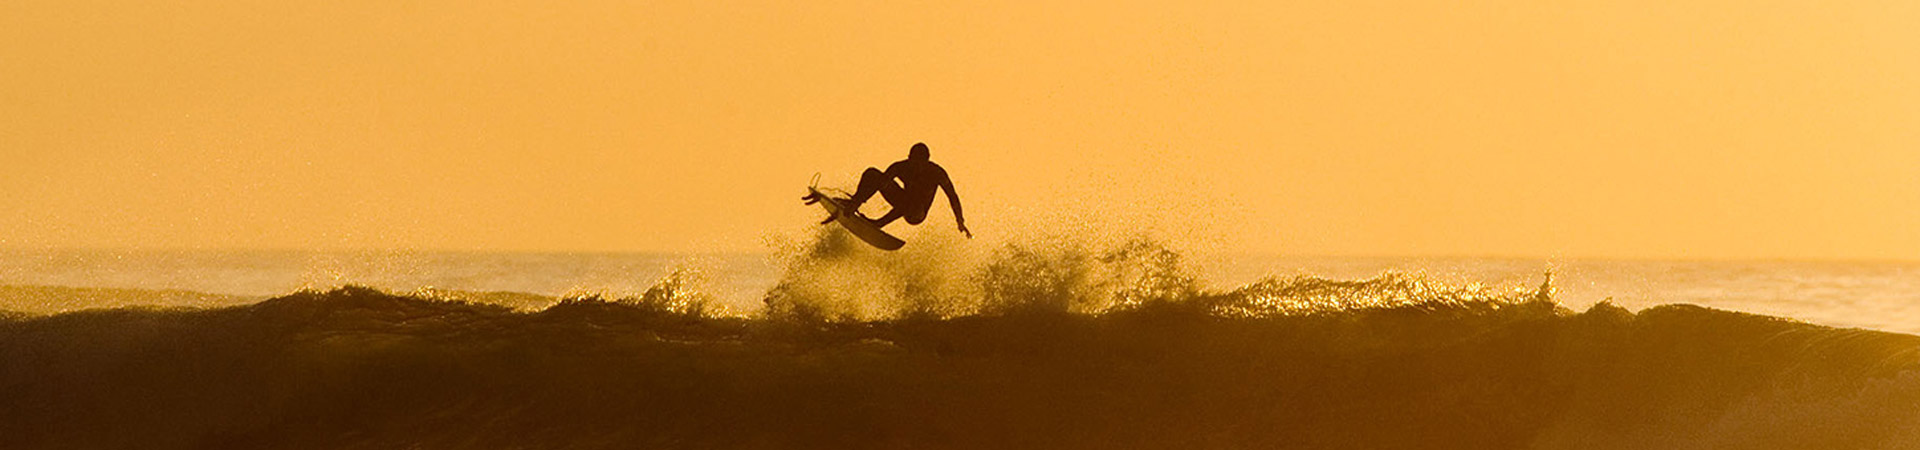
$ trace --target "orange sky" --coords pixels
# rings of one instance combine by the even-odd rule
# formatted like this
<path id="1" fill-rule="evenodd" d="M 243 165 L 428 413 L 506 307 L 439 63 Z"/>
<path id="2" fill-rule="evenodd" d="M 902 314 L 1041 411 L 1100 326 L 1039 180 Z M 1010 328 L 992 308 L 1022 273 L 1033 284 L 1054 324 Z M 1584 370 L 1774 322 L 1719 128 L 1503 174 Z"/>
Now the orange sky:
<path id="1" fill-rule="evenodd" d="M 797 202 L 812 173 L 845 185 L 860 168 L 892 162 L 919 140 L 954 174 L 976 234 L 991 243 L 1024 226 L 1081 217 L 1214 236 L 1232 249 L 1301 254 L 1735 258 L 1895 258 L 1920 256 L 1920 21 L 1920 1 L 1253 2 L 1192 6 L 1169 2 L 926 2 L 346 1 L 338 2 L 9 0 L 0 14 L 0 246 L 665 251 L 762 249 L 764 237 L 801 230 L 820 213 Z M 952 232 L 950 215 L 940 205 L 920 232 Z"/>

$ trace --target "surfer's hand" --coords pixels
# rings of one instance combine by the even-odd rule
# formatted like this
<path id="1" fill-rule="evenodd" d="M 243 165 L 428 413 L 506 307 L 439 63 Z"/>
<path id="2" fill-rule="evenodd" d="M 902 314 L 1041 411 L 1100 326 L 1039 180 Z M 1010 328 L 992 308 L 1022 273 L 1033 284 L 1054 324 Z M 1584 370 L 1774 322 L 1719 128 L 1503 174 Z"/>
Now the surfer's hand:
<path id="1" fill-rule="evenodd" d="M 971 239 L 972 235 L 964 223 L 958 223 L 958 230 L 964 234 L 967 238 Z"/>

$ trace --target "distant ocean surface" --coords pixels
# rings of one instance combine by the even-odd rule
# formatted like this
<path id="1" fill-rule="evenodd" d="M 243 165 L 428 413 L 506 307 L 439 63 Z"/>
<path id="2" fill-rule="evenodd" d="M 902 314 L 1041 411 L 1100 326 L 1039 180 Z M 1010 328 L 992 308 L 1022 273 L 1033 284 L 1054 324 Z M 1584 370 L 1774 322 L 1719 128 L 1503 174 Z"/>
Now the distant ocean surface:
<path id="1" fill-rule="evenodd" d="M 100 307 L 117 307 L 150 303 L 172 306 L 214 306 L 249 303 L 305 289 L 324 289 L 352 284 L 406 294 L 426 289 L 442 291 L 520 293 L 551 297 L 587 295 L 629 296 L 639 294 L 676 271 L 699 274 L 703 289 L 734 312 L 753 313 L 762 308 L 762 297 L 782 278 L 782 263 L 770 254 L 381 252 L 29 250 L 0 250 L 0 309 L 36 314 Z M 1482 285 L 1496 288 L 1535 289 L 1548 269 L 1554 271 L 1555 300 L 1578 311 L 1605 300 L 1633 310 L 1677 302 L 1794 319 L 1825 325 L 1920 334 L 1920 263 L 1900 262 L 1680 261 L 1484 258 L 1307 257 L 1243 255 L 1189 255 L 1189 264 L 1204 288 L 1226 290 L 1271 277 L 1313 276 L 1337 280 L 1363 280 L 1389 273 L 1416 274 L 1454 285 Z M 120 290 L 57 303 L 42 302 L 26 288 L 87 288 Z"/>

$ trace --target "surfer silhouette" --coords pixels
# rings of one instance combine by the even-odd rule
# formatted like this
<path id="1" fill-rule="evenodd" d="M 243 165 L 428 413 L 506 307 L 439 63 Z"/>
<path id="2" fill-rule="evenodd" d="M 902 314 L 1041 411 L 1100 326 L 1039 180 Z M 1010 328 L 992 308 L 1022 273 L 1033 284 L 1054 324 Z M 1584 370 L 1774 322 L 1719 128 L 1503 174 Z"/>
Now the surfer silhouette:
<path id="1" fill-rule="evenodd" d="M 855 192 L 848 201 L 849 211 L 857 211 L 859 206 L 876 194 L 882 196 L 892 209 L 880 217 L 871 221 L 874 227 L 882 227 L 898 219 L 904 219 L 908 224 L 917 225 L 924 220 L 932 204 L 936 190 L 944 189 L 959 230 L 971 239 L 971 234 L 966 225 L 961 204 L 950 178 L 944 168 L 931 161 L 929 148 L 923 143 L 916 143 L 910 149 L 908 158 L 891 164 L 885 171 L 870 167 L 864 171 Z"/>

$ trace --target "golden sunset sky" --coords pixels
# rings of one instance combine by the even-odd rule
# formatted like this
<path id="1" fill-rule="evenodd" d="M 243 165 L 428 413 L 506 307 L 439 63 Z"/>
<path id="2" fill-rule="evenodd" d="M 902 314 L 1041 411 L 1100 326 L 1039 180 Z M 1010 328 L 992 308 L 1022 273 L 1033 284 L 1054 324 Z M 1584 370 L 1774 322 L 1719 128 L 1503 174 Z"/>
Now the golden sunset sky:
<path id="1" fill-rule="evenodd" d="M 814 172 L 843 187 L 864 167 L 889 164 L 921 140 L 953 175 L 981 244 L 1067 220 L 1214 236 L 1229 250 L 1294 254 L 1690 258 L 1920 258 L 1920 1 L 1431 1 L 1085 2 L 226 1 L 8 0 L 0 10 L 0 247 L 403 249 L 570 251 L 732 251 L 764 249 L 767 236 L 808 228 L 821 212 L 797 201 Z M 942 200 L 926 223 L 898 234 L 955 233 Z"/>

